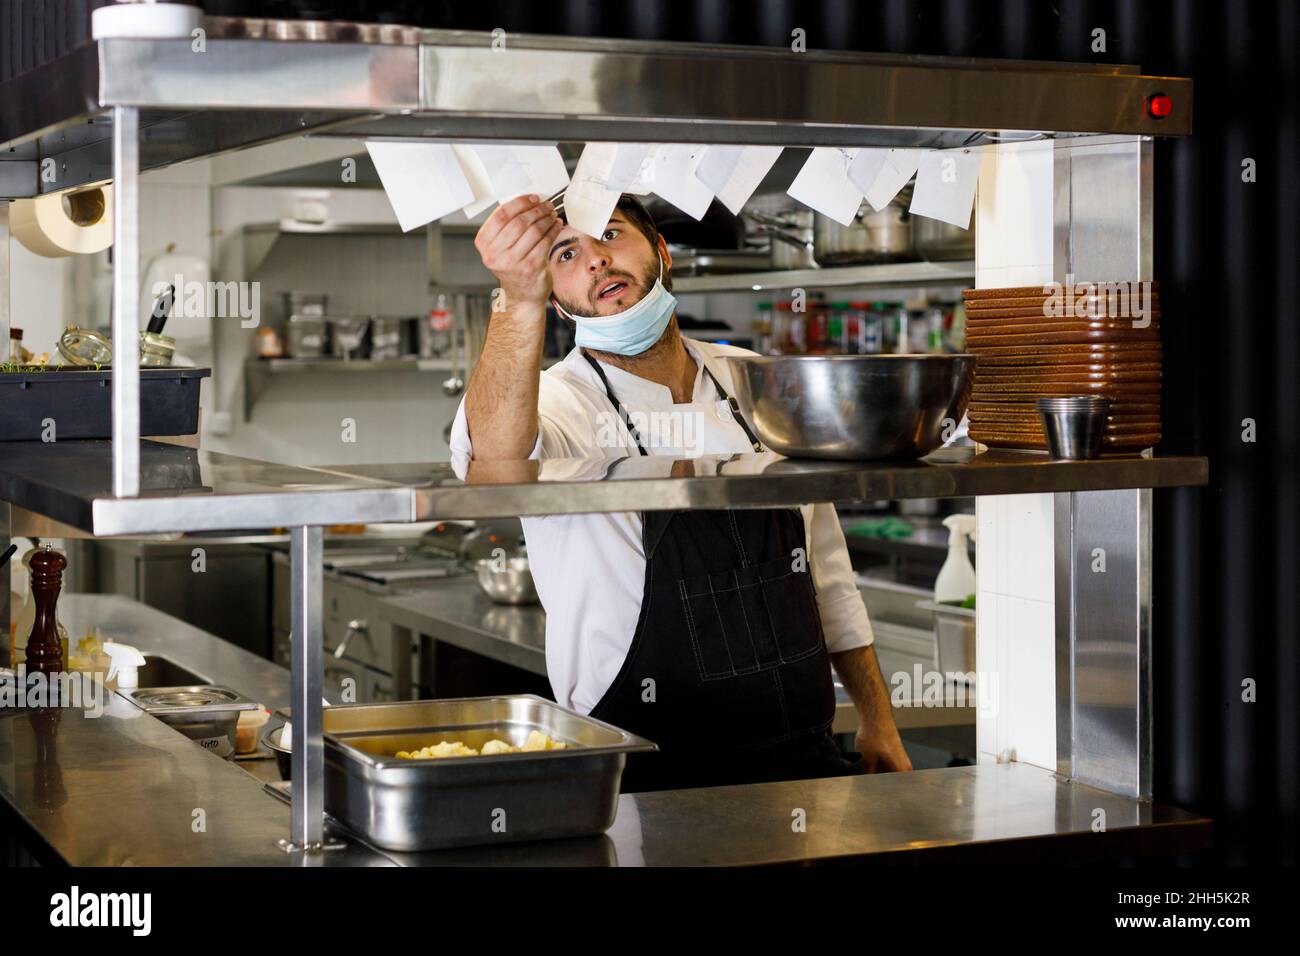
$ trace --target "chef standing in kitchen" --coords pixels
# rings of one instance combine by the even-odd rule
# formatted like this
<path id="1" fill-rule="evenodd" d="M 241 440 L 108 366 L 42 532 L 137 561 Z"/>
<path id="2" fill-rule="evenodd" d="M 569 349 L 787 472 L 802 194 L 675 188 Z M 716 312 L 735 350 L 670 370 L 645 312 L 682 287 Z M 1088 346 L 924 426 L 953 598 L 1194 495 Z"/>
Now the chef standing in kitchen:
<path id="1" fill-rule="evenodd" d="M 832 504 L 788 508 L 563 515 L 522 519 L 536 588 L 547 614 L 546 655 L 549 680 L 559 703 L 657 742 L 660 753 L 631 756 L 622 782 L 628 791 L 813 778 L 912 769 L 901 743 L 872 643 L 871 628 Z M 598 239 L 579 231 L 549 201 L 526 195 L 500 205 L 480 228 L 474 244 L 501 287 L 483 348 L 451 432 L 452 460 L 462 475 L 470 462 L 558 458 L 691 457 L 753 452 L 761 447 L 751 425 L 735 410 L 728 356 L 753 354 L 742 349 L 684 338 L 676 322 L 669 249 L 637 198 L 623 195 Z M 548 302 L 576 326 L 576 348 L 559 365 L 540 371 Z M 844 755 L 830 734 L 835 707 L 833 666 L 861 715 L 855 753 Z"/>

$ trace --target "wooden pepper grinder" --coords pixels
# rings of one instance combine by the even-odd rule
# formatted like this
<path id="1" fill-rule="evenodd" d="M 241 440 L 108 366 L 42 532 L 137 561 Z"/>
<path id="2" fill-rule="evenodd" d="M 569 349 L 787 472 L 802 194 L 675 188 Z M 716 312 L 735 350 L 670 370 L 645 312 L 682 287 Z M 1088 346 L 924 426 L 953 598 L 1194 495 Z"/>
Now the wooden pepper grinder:
<path id="1" fill-rule="evenodd" d="M 30 562 L 32 592 L 35 605 L 35 619 L 26 650 L 26 667 L 28 672 L 58 673 L 64 669 L 63 650 L 57 627 L 56 607 L 62 584 L 62 573 L 68 563 L 65 557 L 48 546 L 31 557 Z"/>

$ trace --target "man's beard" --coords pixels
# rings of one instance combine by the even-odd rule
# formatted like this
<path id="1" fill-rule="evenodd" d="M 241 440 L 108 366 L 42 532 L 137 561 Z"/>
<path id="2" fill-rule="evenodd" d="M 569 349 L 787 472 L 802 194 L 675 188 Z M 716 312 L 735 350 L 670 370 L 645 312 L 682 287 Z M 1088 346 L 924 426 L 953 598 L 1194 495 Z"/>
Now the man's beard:
<path id="1" fill-rule="evenodd" d="M 633 305 L 640 302 L 653 288 L 655 281 L 647 268 L 645 275 L 638 281 L 631 273 L 619 272 L 608 272 L 595 284 L 596 288 L 607 283 L 612 279 L 626 279 L 630 290 L 641 292 Z M 587 305 L 577 305 L 561 299 L 556 294 L 555 299 L 565 312 L 578 318 L 603 318 L 594 311 L 588 311 L 591 307 Z"/>
<path id="2" fill-rule="evenodd" d="M 648 360 L 654 361 L 661 355 L 680 345 L 680 331 L 675 313 L 659 339 L 648 349 L 635 355 L 625 355 L 584 347 L 584 351 L 615 367 L 633 370 Z M 638 304 L 653 289 L 657 276 L 651 271 L 652 267 L 648 266 L 639 286 L 641 294 L 637 299 Z M 560 299 L 557 294 L 556 301 L 570 315 L 580 318 L 602 318 L 595 314 L 588 314 L 585 306 L 574 308 L 571 304 Z M 626 273 L 610 273 L 597 282 L 597 288 L 612 278 L 623 277 L 633 281 L 633 275 Z"/>

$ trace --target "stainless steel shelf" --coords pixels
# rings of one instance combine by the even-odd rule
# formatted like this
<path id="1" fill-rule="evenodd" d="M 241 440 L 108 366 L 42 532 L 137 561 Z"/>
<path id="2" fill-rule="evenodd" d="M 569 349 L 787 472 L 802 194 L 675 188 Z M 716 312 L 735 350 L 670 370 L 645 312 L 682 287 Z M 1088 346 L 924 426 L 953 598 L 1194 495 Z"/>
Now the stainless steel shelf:
<path id="1" fill-rule="evenodd" d="M 112 453 L 109 441 L 7 442 L 0 445 L 0 499 L 80 530 L 98 536 L 176 532 L 237 530 L 328 524 L 412 521 L 412 491 L 385 480 L 263 462 L 147 440 L 140 441 L 140 497 L 115 499 L 112 495 Z"/>
<path id="2" fill-rule="evenodd" d="M 404 232 L 396 222 L 360 223 L 336 222 L 312 223 L 289 219 L 283 219 L 277 222 L 247 224 L 240 229 L 244 258 L 243 267 L 247 276 L 253 276 L 277 244 L 286 237 L 330 237 L 334 238 L 403 237 L 428 243 L 428 227 Z M 478 226 L 471 223 L 437 223 L 432 227 L 438 229 L 443 236 L 475 236 Z"/>
<path id="3" fill-rule="evenodd" d="M 497 50 L 489 34 L 424 30 L 419 46 L 352 42 L 299 42 L 210 38 L 203 56 L 194 56 L 189 39 L 108 39 L 86 45 L 0 85 L 0 148 L 8 149 L 0 182 L 9 197 L 65 189 L 111 177 L 111 108 L 123 105 L 140 109 L 140 165 L 146 169 L 303 134 L 352 137 L 738 143 L 796 145 L 953 147 L 991 142 L 988 131 L 1050 135 L 1189 135 L 1193 85 L 1187 78 L 1143 76 L 1129 65 L 1047 63 L 812 51 L 799 54 L 780 49 L 518 35 Z M 1146 115 L 1145 100 L 1157 92 L 1171 96 L 1175 112 L 1161 120 Z M 58 180 L 46 183 L 38 174 L 41 159 L 57 156 Z"/>
<path id="4" fill-rule="evenodd" d="M 973 261 L 917 262 L 775 271 L 756 273 L 738 273 L 674 278 L 674 292 L 697 293 L 777 290 L 795 288 L 870 287 L 905 287 L 970 286 L 974 284 L 975 265 Z"/>
<path id="5" fill-rule="evenodd" d="M 568 459 L 516 462 L 473 462 L 464 481 L 457 478 L 448 464 L 416 465 L 338 466 L 333 471 L 392 482 L 413 489 L 415 521 L 651 510 L 674 510 L 787 506 L 815 502 L 850 502 L 889 499 L 966 497 L 982 495 L 1202 485 L 1208 481 L 1208 462 L 1203 457 L 1130 457 L 1081 462 L 1052 461 L 1042 454 L 995 450 L 977 453 L 975 445 L 943 449 L 920 461 L 901 463 L 793 460 L 771 453 L 677 460 L 657 456 L 586 460 Z"/>
<path id="6" fill-rule="evenodd" d="M 244 421 L 250 421 L 253 407 L 260 398 L 270 378 L 282 375 L 321 374 L 365 374 L 377 372 L 450 372 L 455 366 L 451 359 L 406 358 L 387 360 L 351 359 L 330 358 L 250 358 L 245 361 L 244 392 Z"/>
<path id="7" fill-rule="evenodd" d="M 1208 479 L 1208 461 L 1199 457 L 1124 457 L 1085 462 L 1055 462 L 1037 454 L 961 447 L 942 450 L 921 461 L 901 463 L 796 461 L 768 453 L 674 461 L 665 457 L 473 463 L 464 481 L 456 477 L 449 463 L 291 467 L 145 440 L 140 443 L 141 495 L 137 498 L 113 498 L 110 442 L 5 442 L 0 449 L 0 499 L 97 536 L 251 529 L 311 525 L 630 511 L 789 506 L 808 503 L 1204 485 Z"/>
<path id="8" fill-rule="evenodd" d="M 286 236 L 346 236 L 363 237 L 404 235 L 397 223 L 372 223 L 368 224 L 352 223 L 305 223 L 290 219 L 277 222 L 247 224 L 241 228 L 240 235 L 243 248 L 243 267 L 245 275 L 252 277 L 282 238 Z M 411 233 L 415 238 L 423 240 L 425 236 L 424 230 Z"/>
<path id="9" fill-rule="evenodd" d="M 387 360 L 355 359 L 347 360 L 340 358 L 327 357 L 323 358 L 294 358 L 248 359 L 245 365 L 258 367 L 270 374 L 321 372 L 364 373 L 376 371 L 408 371 L 429 372 L 450 370 L 454 364 L 450 359 L 432 358 L 403 358 Z"/>

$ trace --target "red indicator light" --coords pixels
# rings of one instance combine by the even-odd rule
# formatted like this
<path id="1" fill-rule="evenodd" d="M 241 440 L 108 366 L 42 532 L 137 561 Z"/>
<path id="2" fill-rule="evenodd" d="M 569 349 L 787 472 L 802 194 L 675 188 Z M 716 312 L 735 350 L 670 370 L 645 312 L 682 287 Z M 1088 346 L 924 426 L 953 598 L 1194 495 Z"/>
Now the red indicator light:
<path id="1" fill-rule="evenodd" d="M 1151 117 L 1159 119 L 1169 116 L 1173 110 L 1173 103 L 1172 98 L 1165 94 L 1159 93 L 1149 96 L 1146 102 L 1146 108 L 1147 112 Z"/>

